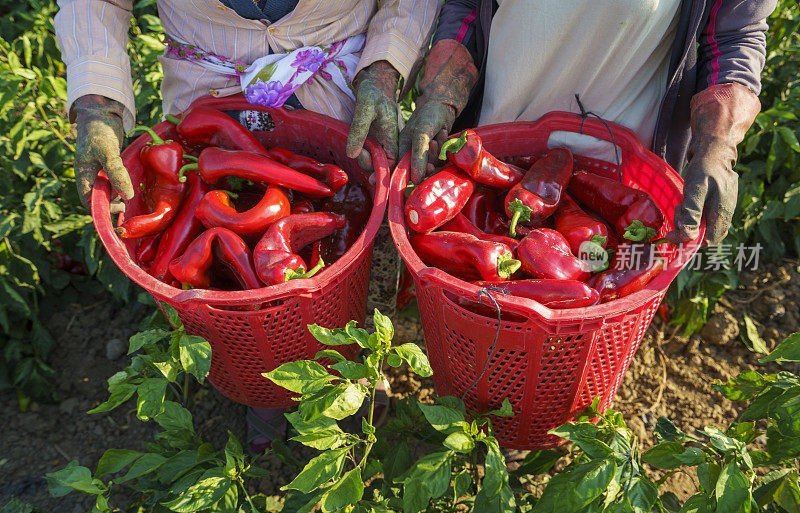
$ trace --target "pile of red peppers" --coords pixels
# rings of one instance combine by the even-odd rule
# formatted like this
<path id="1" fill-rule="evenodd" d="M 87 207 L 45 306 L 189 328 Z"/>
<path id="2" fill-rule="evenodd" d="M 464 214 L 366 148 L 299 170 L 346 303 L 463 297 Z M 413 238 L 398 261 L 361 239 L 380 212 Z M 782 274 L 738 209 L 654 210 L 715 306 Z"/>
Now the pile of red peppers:
<path id="1" fill-rule="evenodd" d="M 649 195 L 619 182 L 573 168 L 574 157 L 568 148 L 555 148 L 540 156 L 513 157 L 512 164 L 490 154 L 474 130 L 467 130 L 442 144 L 440 159 L 448 161 L 441 170 L 413 189 L 407 197 L 404 208 L 410 243 L 421 260 L 458 278 L 511 295 L 535 300 L 550 308 L 579 308 L 615 300 L 643 289 L 665 266 L 652 243 L 664 223 L 663 214 Z M 457 297 L 456 303 L 480 315 L 495 316 L 495 309 Z M 622 258 L 627 253 L 636 254 L 637 258 Z"/>
<path id="2" fill-rule="evenodd" d="M 151 140 L 138 153 L 145 172 L 140 188 L 146 213 L 128 218 L 116 228 L 120 237 L 137 240 L 136 258 L 140 266 L 157 279 L 176 287 L 221 290 L 248 290 L 279 284 L 292 279 L 312 277 L 344 255 L 363 231 L 372 211 L 372 197 L 365 185 L 353 180 L 337 165 L 323 162 L 279 147 L 265 148 L 257 137 L 224 112 L 206 107 L 196 107 L 178 117 L 166 116 L 176 126 L 168 131 L 173 139 L 161 138 L 149 127 L 137 127 L 136 131 L 145 131 Z"/>

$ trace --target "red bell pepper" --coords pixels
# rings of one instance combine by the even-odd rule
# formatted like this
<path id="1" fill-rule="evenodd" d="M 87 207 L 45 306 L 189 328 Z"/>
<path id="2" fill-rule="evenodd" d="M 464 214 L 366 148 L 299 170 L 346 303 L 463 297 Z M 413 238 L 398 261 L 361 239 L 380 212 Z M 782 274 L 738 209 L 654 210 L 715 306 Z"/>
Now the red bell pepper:
<path id="1" fill-rule="evenodd" d="M 555 279 L 585 281 L 591 276 L 587 270 L 585 264 L 571 253 L 568 241 L 558 232 L 543 227 L 532 231 L 522 239 L 516 251 L 517 257 L 521 262 L 523 271 L 535 277 L 547 279 Z"/>
<path id="2" fill-rule="evenodd" d="M 599 299 L 599 293 L 585 283 L 574 280 L 550 279 L 526 279 L 498 283 L 486 282 L 474 282 L 477 286 L 498 288 L 505 294 L 534 300 L 547 307 L 556 309 L 585 307 L 596 304 Z M 489 305 L 493 312 L 497 311 Z"/>
<path id="3" fill-rule="evenodd" d="M 563 194 L 561 201 L 554 215 L 556 230 L 566 238 L 574 255 L 580 255 L 581 245 L 585 242 L 591 240 L 606 248 L 608 233 L 608 229 L 602 221 L 596 220 L 581 209 L 569 195 Z"/>
<path id="4" fill-rule="evenodd" d="M 620 254 L 623 247 L 619 249 L 612 263 L 612 268 L 596 275 L 587 283 L 600 293 L 600 302 L 603 303 L 624 297 L 642 289 L 664 269 L 665 264 L 664 259 L 655 255 L 655 245 L 640 245 L 642 252 L 639 259 L 626 266 L 621 264 Z"/>
<path id="5" fill-rule="evenodd" d="M 181 119 L 169 114 L 164 118 L 175 124 L 178 135 L 188 146 L 207 146 L 218 147 L 233 150 L 241 150 L 266 155 L 267 151 L 251 132 L 230 116 L 219 110 L 207 107 L 196 107 L 183 114 Z"/>
<path id="6" fill-rule="evenodd" d="M 442 160 L 449 159 L 449 161 L 465 171 L 474 181 L 487 185 L 504 189 L 508 189 L 521 180 L 524 174 L 523 170 L 515 166 L 501 161 L 493 156 L 485 149 L 479 136 L 472 129 L 466 129 L 460 136 L 449 139 L 442 144 L 439 157 Z"/>
<path id="7" fill-rule="evenodd" d="M 140 239 L 136 255 L 137 261 L 141 264 L 148 264 L 152 262 L 156 256 L 158 247 L 162 234 L 160 233 L 155 235 L 150 236 Z"/>
<path id="8" fill-rule="evenodd" d="M 228 195 L 225 191 L 217 190 L 207 193 L 197 206 L 195 216 L 208 228 L 220 226 L 229 229 L 246 240 L 260 237 L 270 225 L 280 218 L 289 215 L 291 207 L 287 196 L 278 186 L 269 185 L 258 204 L 243 212 L 237 212 Z"/>
<path id="9" fill-rule="evenodd" d="M 314 208 L 312 204 L 309 200 L 302 200 L 295 203 L 291 206 L 290 214 L 302 214 L 314 212 Z"/>
<path id="10" fill-rule="evenodd" d="M 535 223 L 539 223 L 548 218 L 556 209 L 561 199 L 562 193 L 570 179 L 573 165 L 573 154 L 566 148 L 555 148 L 550 151 L 543 158 L 536 161 L 521 181 L 514 186 L 507 194 L 505 200 L 505 211 L 511 219 L 509 233 L 512 237 L 516 236 L 515 228 L 520 221 Z"/>
<path id="11" fill-rule="evenodd" d="M 497 235 L 484 232 L 477 227 L 465 216 L 461 212 L 451 220 L 440 227 L 440 231 L 449 232 L 457 232 L 470 234 L 482 240 L 502 243 L 508 245 L 513 251 L 518 245 L 520 241 L 503 235 Z"/>
<path id="12" fill-rule="evenodd" d="M 507 280 L 520 266 L 520 261 L 513 259 L 513 251 L 508 245 L 496 242 L 486 241 L 465 233 L 440 231 L 426 234 L 411 232 L 409 239 L 414 250 L 422 261 L 431 266 L 437 267 L 459 278 L 467 280 L 478 279 L 489 281 L 500 281 Z"/>
<path id="13" fill-rule="evenodd" d="M 234 278 L 243 289 L 254 289 L 262 286 L 254 270 L 252 255 L 246 243 L 235 233 L 225 228 L 217 227 L 207 230 L 189 244 L 184 253 L 170 263 L 169 268 L 170 273 L 185 286 L 196 288 L 208 288 L 211 284 L 212 277 L 210 272 L 212 265 L 216 261 L 228 268 Z"/>
<path id="14" fill-rule="evenodd" d="M 125 220 L 116 230 L 119 236 L 126 238 L 137 238 L 149 236 L 162 232 L 170 223 L 177 213 L 185 196 L 186 186 L 179 174 L 184 157 L 184 148 L 177 142 L 164 140 L 148 127 L 136 127 L 132 132 L 142 130 L 150 134 L 153 141 L 140 149 L 139 157 L 147 174 L 145 181 L 144 196 L 145 203 L 151 209 L 151 213 L 132 217 Z"/>
<path id="15" fill-rule="evenodd" d="M 344 215 L 347 220 L 347 224 L 322 242 L 322 257 L 329 266 L 342 256 L 357 240 L 363 232 L 372 212 L 372 198 L 367 189 L 357 181 L 352 181 L 330 198 L 325 199 L 321 206 L 320 210 Z"/>
<path id="16" fill-rule="evenodd" d="M 158 247 L 157 252 L 150 269 L 150 274 L 157 279 L 167 282 L 171 281 L 169 273 L 169 265 L 172 260 L 183 253 L 188 245 L 203 232 L 204 228 L 200 220 L 195 217 L 195 211 L 200 201 L 206 193 L 210 191 L 210 187 L 201 180 L 196 172 L 191 172 L 186 174 L 188 190 L 184 203 L 172 223 L 164 232 Z"/>
<path id="17" fill-rule="evenodd" d="M 229 150 L 212 147 L 208 147 L 201 152 L 198 163 L 184 166 L 182 170 L 198 169 L 202 179 L 209 184 L 216 184 L 222 177 L 233 176 L 257 182 L 262 182 L 280 186 L 297 191 L 314 198 L 333 196 L 334 192 L 326 185 L 316 179 L 294 170 L 267 157 L 250 152 Z"/>
<path id="18" fill-rule="evenodd" d="M 454 165 L 447 165 L 439 172 L 425 180 L 412 190 L 406 201 L 404 209 L 405 217 L 408 224 L 413 230 L 423 233 L 427 233 L 439 227 L 454 217 L 459 213 L 468 200 L 474 189 L 474 182 Z"/>
<path id="19" fill-rule="evenodd" d="M 322 163 L 312 158 L 294 153 L 288 150 L 281 148 L 272 148 L 268 150 L 267 155 L 276 161 L 304 174 L 317 178 L 327 184 L 332 190 L 337 191 L 348 183 L 349 178 L 346 172 L 336 165 L 327 163 Z"/>
<path id="20" fill-rule="evenodd" d="M 494 192 L 484 188 L 476 188 L 461 211 L 471 223 L 478 227 L 483 232 L 498 235 L 506 235 L 508 232 L 508 226 L 501 212 L 502 208 L 502 202 Z"/>
<path id="21" fill-rule="evenodd" d="M 630 240 L 643 241 L 653 237 L 662 226 L 664 221 L 664 216 L 652 198 L 646 192 L 623 185 L 616 180 L 609 179 L 584 171 L 577 171 L 572 177 L 568 189 L 573 198 L 599 214 L 608 222 L 613 225 L 618 235 L 623 236 L 628 228 L 637 220 L 653 231 L 643 230 Z"/>
<path id="22" fill-rule="evenodd" d="M 306 263 L 297 253 L 304 247 L 313 242 L 326 237 L 345 226 L 347 222 L 345 216 L 324 212 L 290 215 L 275 222 L 262 237 L 257 244 L 254 251 L 255 268 L 261 280 L 268 285 L 280 284 L 291 279 L 311 277 L 325 265 L 321 259 L 315 268 L 307 271 Z"/>

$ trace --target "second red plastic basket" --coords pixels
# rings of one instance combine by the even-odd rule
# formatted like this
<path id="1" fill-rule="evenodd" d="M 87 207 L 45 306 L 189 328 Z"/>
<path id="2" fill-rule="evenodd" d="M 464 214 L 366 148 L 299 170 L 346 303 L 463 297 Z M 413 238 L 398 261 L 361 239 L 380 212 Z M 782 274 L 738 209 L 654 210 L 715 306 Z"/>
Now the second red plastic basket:
<path id="1" fill-rule="evenodd" d="M 92 196 L 92 215 L 99 237 L 113 260 L 125 274 L 159 300 L 176 308 L 188 333 L 202 336 L 212 344 L 213 356 L 209 379 L 217 389 L 232 400 L 251 406 L 278 407 L 294 404 L 288 392 L 261 375 L 284 363 L 301 359 L 312 359 L 318 351 L 325 348 L 308 333 L 307 325 L 315 323 L 327 327 L 344 326 L 350 319 L 364 322 L 373 242 L 385 213 L 389 180 L 388 162 L 380 146 L 368 139 L 366 145 L 373 157 L 375 182 L 372 212 L 364 230 L 354 245 L 336 262 L 315 278 L 295 280 L 272 287 L 243 291 L 180 290 L 154 279 L 135 263 L 135 241 L 120 239 L 115 233 L 109 210 L 112 193 L 110 183 L 102 172 L 95 184 Z M 368 185 L 368 176 L 355 162 L 344 155 L 349 126 L 332 118 L 307 111 L 289 111 L 252 105 L 240 97 L 214 99 L 204 98 L 196 102 L 225 111 L 247 110 L 264 112 L 265 131 L 253 132 L 266 147 L 280 146 L 325 162 L 334 162 L 346 170 L 351 178 Z M 122 156 L 135 184 L 141 181 L 143 170 L 137 154 L 150 137 L 142 136 L 125 149 Z M 128 215 L 134 215 L 143 209 L 140 199 L 136 197 L 128 207 Z M 155 131 L 161 135 L 168 134 L 173 125 L 165 122 L 156 126 Z M 336 348 L 352 357 L 356 347 L 344 346 Z"/>
<path id="2" fill-rule="evenodd" d="M 609 303 L 580 309 L 552 310 L 534 301 L 490 292 L 504 313 L 513 313 L 518 321 L 498 320 L 473 313 L 457 305 L 448 295 L 479 301 L 479 287 L 424 264 L 415 253 L 408 241 L 403 209 L 410 157 L 406 155 L 398 165 L 392 178 L 389 196 L 389 222 L 393 238 L 406 265 L 413 277 L 437 394 L 462 397 L 470 409 L 483 411 L 499 407 L 504 398 L 510 399 L 516 415 L 510 418 L 493 418 L 497 437 L 504 447 L 520 449 L 549 448 L 562 442 L 546 432 L 571 418 L 599 396 L 601 410 L 608 408 L 640 342 L 670 283 L 695 252 L 703 234 L 679 252 L 672 252 L 665 270 L 641 291 Z M 581 133 L 611 142 L 609 129 L 597 120 L 583 120 L 576 114 L 557 112 L 546 115 L 534 123 L 511 123 L 485 126 L 475 129 L 487 149 L 498 158 L 546 154 L 551 133 L 561 131 Z M 659 236 L 671 231 L 674 208 L 682 199 L 682 179 L 666 163 L 644 148 L 631 130 L 609 122 L 613 138 L 620 151 L 622 180 L 625 184 L 649 192 L 667 218 Z M 616 164 L 575 155 L 575 168 L 617 179 L 618 172 Z M 494 305 L 483 295 L 483 303 Z"/>

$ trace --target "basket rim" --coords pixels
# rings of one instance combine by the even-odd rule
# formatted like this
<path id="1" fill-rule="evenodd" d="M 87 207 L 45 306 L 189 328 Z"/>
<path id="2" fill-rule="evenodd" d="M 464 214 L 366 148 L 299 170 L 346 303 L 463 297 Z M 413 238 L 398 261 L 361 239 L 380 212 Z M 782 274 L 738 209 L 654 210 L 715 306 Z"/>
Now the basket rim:
<path id="1" fill-rule="evenodd" d="M 624 315 L 649 303 L 665 292 L 673 280 L 694 255 L 700 246 L 705 232 L 705 224 L 702 223 L 698 237 L 684 245 L 683 258 L 676 258 L 669 262 L 662 272 L 643 289 L 628 296 L 602 304 L 572 309 L 551 309 L 532 299 L 493 293 L 492 296 L 504 310 L 529 319 L 533 316 L 536 320 L 562 323 L 587 324 L 597 320 L 606 321 Z M 425 265 L 413 249 L 406 234 L 406 226 L 403 212 L 404 192 L 408 179 L 410 153 L 406 153 L 398 163 L 393 173 L 389 191 L 388 214 L 390 231 L 398 251 L 409 270 L 415 278 L 432 283 L 446 290 L 464 295 L 471 300 L 479 299 L 480 287 L 451 275 L 440 269 Z M 554 131 L 559 130 L 575 131 L 576 127 L 583 128 L 581 132 L 610 142 L 607 128 L 598 120 L 592 118 L 584 119 L 578 114 L 561 111 L 552 111 L 533 122 L 513 122 L 479 126 L 473 129 L 479 136 L 483 132 L 516 130 L 523 126 L 533 129 Z M 662 160 L 643 146 L 634 132 L 616 123 L 606 121 L 613 133 L 617 146 L 621 142 L 631 151 L 644 160 L 658 159 L 667 179 L 683 193 L 683 181 L 679 174 Z M 516 322 L 504 320 L 509 323 L 520 324 Z M 608 163 L 612 168 L 617 165 Z"/>
<path id="2" fill-rule="evenodd" d="M 158 299 L 174 304 L 220 306 L 235 306 L 263 302 L 269 302 L 297 296 L 307 296 L 325 287 L 351 266 L 364 251 L 368 251 L 383 221 L 388 202 L 388 192 L 391 175 L 388 162 L 382 147 L 369 137 L 364 146 L 371 153 L 375 179 L 372 210 L 364 229 L 357 240 L 338 260 L 319 275 L 309 278 L 292 280 L 282 284 L 241 291 L 220 291 L 204 289 L 182 290 L 157 280 L 138 265 L 130 256 L 125 245 L 116 233 L 110 211 L 110 204 L 115 195 L 104 170 L 99 173 L 91 194 L 91 214 L 98 236 L 111 258 L 124 274 Z M 251 104 L 239 95 L 232 97 L 219 98 L 205 97 L 198 98 L 187 110 L 200 105 L 221 109 L 261 110 L 269 113 L 274 119 L 286 122 L 296 119 L 318 124 L 326 132 L 336 134 L 346 140 L 349 130 L 348 125 L 331 117 L 302 109 L 293 110 L 279 109 Z M 123 160 L 148 142 L 149 138 L 144 134 L 135 140 L 122 152 Z M 161 136 L 172 124 L 164 121 L 152 128 Z"/>

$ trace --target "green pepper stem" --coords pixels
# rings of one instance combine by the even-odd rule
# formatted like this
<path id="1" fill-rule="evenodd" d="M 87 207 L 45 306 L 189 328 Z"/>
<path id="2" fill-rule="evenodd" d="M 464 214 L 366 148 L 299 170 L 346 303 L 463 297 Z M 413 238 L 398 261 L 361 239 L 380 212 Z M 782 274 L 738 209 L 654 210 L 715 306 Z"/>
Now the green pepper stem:
<path id="1" fill-rule="evenodd" d="M 181 121 L 181 119 L 173 115 L 169 114 L 167 114 L 164 119 L 176 125 L 178 125 Z"/>
<path id="2" fill-rule="evenodd" d="M 439 159 L 442 160 L 447 160 L 447 153 L 449 152 L 456 153 L 462 149 L 466 143 L 467 134 L 465 130 L 459 137 L 449 139 L 443 143 L 440 150 Z"/>
<path id="3" fill-rule="evenodd" d="M 315 266 L 308 271 L 304 273 L 301 267 L 296 270 L 290 270 L 286 271 L 285 278 L 285 282 L 290 280 L 297 279 L 310 278 L 317 274 L 325 265 L 321 257 Z"/>
<path id="4" fill-rule="evenodd" d="M 508 211 L 513 213 L 512 219 L 509 228 L 509 235 L 514 238 L 517 236 L 516 232 L 516 228 L 520 220 L 529 222 L 532 209 L 524 204 L 519 198 L 517 198 L 509 203 L 508 207 Z"/>
<path id="5" fill-rule="evenodd" d="M 521 210 L 515 210 L 509 226 L 509 233 L 510 237 L 515 238 L 517 237 L 516 228 L 521 215 Z"/>
<path id="6" fill-rule="evenodd" d="M 168 141 L 164 140 L 149 127 L 143 126 L 137 126 L 129 131 L 126 135 L 130 137 L 133 134 L 139 131 L 143 131 L 148 133 L 152 139 L 152 144 L 158 145 L 163 144 Z"/>
<path id="7" fill-rule="evenodd" d="M 507 253 L 505 256 L 500 258 L 497 268 L 498 276 L 505 279 L 509 277 L 515 273 L 521 266 L 521 261 L 514 259 L 510 257 L 511 253 Z"/>
<path id="8" fill-rule="evenodd" d="M 186 154 L 183 154 L 183 158 L 184 160 L 188 160 L 192 162 L 198 162 L 198 158 L 194 156 Z"/>
<path id="9" fill-rule="evenodd" d="M 198 168 L 198 164 L 196 163 L 190 163 L 192 164 L 187 164 L 181 167 L 178 173 L 178 178 L 180 182 L 184 182 L 186 181 L 186 177 L 184 175 L 186 171 L 193 170 L 197 170 Z"/>

